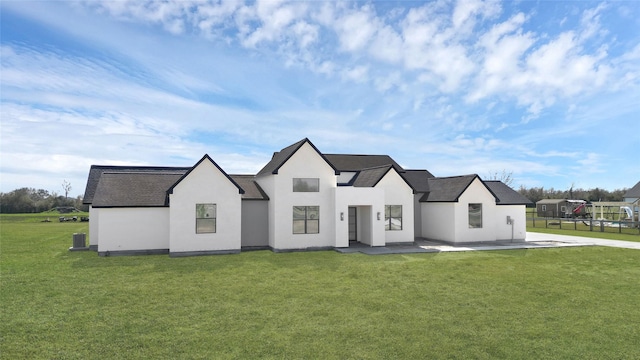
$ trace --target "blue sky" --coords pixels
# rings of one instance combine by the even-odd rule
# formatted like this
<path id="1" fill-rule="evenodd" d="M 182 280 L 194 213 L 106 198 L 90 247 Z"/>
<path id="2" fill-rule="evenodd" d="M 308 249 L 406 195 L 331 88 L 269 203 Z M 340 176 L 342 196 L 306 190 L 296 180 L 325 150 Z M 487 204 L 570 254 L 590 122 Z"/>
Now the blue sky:
<path id="1" fill-rule="evenodd" d="M 634 186 L 640 178 L 640 2 L 634 1 L 433 1 L 337 2 L 223 1 L 118 1 L 1 1 L 1 58 L 0 192 L 27 186 L 62 193 L 62 180 L 71 181 L 71 195 L 82 195 L 91 164 L 192 166 L 207 152 L 227 173 L 256 173 L 270 158 L 273 152 L 307 137 L 324 153 L 388 154 L 407 169 L 427 169 L 438 177 L 476 173 L 485 178 L 504 171 L 513 174 L 515 187 L 620 189 Z"/>

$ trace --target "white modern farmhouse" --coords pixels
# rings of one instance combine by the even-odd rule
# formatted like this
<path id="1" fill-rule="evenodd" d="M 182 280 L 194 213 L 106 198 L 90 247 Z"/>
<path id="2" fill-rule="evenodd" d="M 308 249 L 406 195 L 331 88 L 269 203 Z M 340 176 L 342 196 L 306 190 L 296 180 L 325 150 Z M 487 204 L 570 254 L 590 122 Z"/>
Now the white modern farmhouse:
<path id="1" fill-rule="evenodd" d="M 453 243 L 523 240 L 525 236 L 525 206 L 530 201 L 499 181 L 484 181 L 477 175 L 438 178 L 425 170 L 405 170 L 387 155 L 363 155 L 323 154 L 306 138 L 275 153 L 270 161 L 255 175 L 229 175 L 207 155 L 191 167 L 91 166 L 83 201 L 90 206 L 90 247 L 102 255 L 168 253 L 172 256 L 230 253 L 251 249 L 291 250 L 345 248 L 358 243 L 373 246 L 413 243 L 417 237 Z"/>

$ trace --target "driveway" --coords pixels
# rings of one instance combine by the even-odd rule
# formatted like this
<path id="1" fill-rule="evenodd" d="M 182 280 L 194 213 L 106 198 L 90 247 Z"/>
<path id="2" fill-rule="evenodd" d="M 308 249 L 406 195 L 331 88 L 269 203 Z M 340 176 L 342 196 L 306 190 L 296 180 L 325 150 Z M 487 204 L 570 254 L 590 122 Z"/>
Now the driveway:
<path id="1" fill-rule="evenodd" d="M 574 236 L 551 234 L 532 232 L 526 232 L 526 242 L 542 242 L 549 241 L 569 244 L 573 244 L 586 246 L 588 245 L 603 246 L 624 248 L 640 250 L 640 242 L 636 242 L 604 239 Z"/>
<path id="2" fill-rule="evenodd" d="M 483 251 L 492 250 L 525 249 L 566 247 L 585 246 L 604 246 L 624 248 L 640 250 L 640 242 L 634 242 L 571 236 L 531 232 L 527 232 L 526 241 L 488 243 L 468 244 L 455 245 L 424 239 L 417 239 L 413 244 L 393 245 L 389 245 L 382 247 L 373 247 L 359 243 L 346 248 L 336 248 L 335 250 L 342 253 L 361 253 L 371 255 L 416 253 L 437 252 Z"/>

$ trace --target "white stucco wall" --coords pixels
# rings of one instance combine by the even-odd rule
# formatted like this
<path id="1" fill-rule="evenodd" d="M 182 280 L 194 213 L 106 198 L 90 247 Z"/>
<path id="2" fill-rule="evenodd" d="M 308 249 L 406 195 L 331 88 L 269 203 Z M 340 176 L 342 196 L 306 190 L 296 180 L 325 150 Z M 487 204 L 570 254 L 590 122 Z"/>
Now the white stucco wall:
<path id="1" fill-rule="evenodd" d="M 413 242 L 415 238 L 414 231 L 414 203 L 413 190 L 393 168 L 376 184 L 375 188 L 384 190 L 384 201 L 385 205 L 402 205 L 402 230 L 393 230 L 385 231 L 385 243 Z M 381 213 L 382 221 L 384 221 L 384 208 Z"/>
<path id="2" fill-rule="evenodd" d="M 477 177 L 459 198 L 459 200 L 455 207 L 456 230 L 455 237 L 455 242 L 463 243 L 496 241 L 496 224 L 495 217 L 496 209 L 495 198 Z M 469 228 L 468 205 L 471 203 L 482 203 L 482 228 Z"/>
<path id="3" fill-rule="evenodd" d="M 169 248 L 169 209 L 164 207 L 156 207 L 152 208 L 99 208 L 99 217 L 100 225 L 98 229 L 98 252 L 104 252 L 144 250 L 156 250 Z M 90 222 L 95 221 L 90 218 Z"/>
<path id="4" fill-rule="evenodd" d="M 292 249 L 302 249 L 312 247 L 330 247 L 335 246 L 335 227 L 334 190 L 336 186 L 336 179 L 335 170 L 306 142 L 281 166 L 276 175 L 265 175 L 256 179 L 260 185 L 270 198 L 269 205 L 269 243 L 272 248 L 277 250 Z M 293 206 L 320 206 L 319 223 L 319 234 L 293 234 Z M 293 192 L 293 178 L 319 178 L 319 192 Z"/>
<path id="5" fill-rule="evenodd" d="M 237 187 L 212 163 L 206 158 L 180 182 L 174 188 L 170 198 L 170 253 L 191 252 L 206 252 L 236 250 L 241 250 L 241 195 Z M 196 204 L 216 204 L 216 233 L 196 234 Z"/>
<path id="6" fill-rule="evenodd" d="M 100 223 L 99 216 L 100 208 L 93 208 L 91 205 L 89 208 L 89 247 L 97 247 L 99 242 L 99 225 Z"/>
<path id="7" fill-rule="evenodd" d="M 496 240 L 524 240 L 526 237 L 526 209 L 525 205 L 497 205 L 495 208 L 495 215 L 494 217 L 496 233 Z M 511 217 L 513 221 L 513 236 L 512 233 L 512 225 L 507 224 L 507 216 Z"/>
<path id="8" fill-rule="evenodd" d="M 422 230 L 421 237 L 429 239 L 451 242 L 455 242 L 455 233 L 456 229 L 455 222 L 455 207 L 456 203 L 431 203 L 423 202 L 421 203 L 422 221 Z"/>
<path id="9" fill-rule="evenodd" d="M 335 242 L 336 247 L 349 247 L 348 224 L 348 207 L 353 206 L 358 207 L 357 216 L 358 229 L 357 227 L 358 241 L 373 246 L 385 246 L 384 215 L 384 189 L 380 188 L 348 187 L 337 187 L 335 190 L 335 207 L 336 211 Z M 381 212 L 381 220 L 377 219 L 377 212 Z M 340 213 L 344 213 L 344 219 L 340 221 Z"/>

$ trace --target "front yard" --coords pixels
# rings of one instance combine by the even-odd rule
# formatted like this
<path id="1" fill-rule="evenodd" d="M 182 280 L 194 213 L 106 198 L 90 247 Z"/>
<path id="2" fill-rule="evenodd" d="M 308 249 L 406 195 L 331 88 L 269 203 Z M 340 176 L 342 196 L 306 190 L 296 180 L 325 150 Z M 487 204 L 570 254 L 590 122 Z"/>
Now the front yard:
<path id="1" fill-rule="evenodd" d="M 41 223 L 36 217 L 0 216 L 1 284 L 0 354 L 6 359 L 265 358 L 375 359 L 386 358 L 470 358 L 480 359 L 549 358 L 640 359 L 640 306 L 640 251 L 596 247 L 454 253 L 367 256 L 359 254 L 341 254 L 331 251 L 297 253 L 247 252 L 236 255 L 172 258 L 164 256 L 98 257 L 95 252 L 68 252 L 73 232 L 88 232 L 88 223 Z"/>

